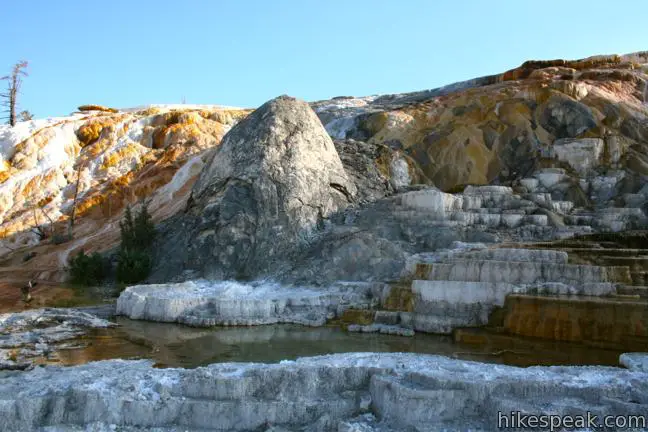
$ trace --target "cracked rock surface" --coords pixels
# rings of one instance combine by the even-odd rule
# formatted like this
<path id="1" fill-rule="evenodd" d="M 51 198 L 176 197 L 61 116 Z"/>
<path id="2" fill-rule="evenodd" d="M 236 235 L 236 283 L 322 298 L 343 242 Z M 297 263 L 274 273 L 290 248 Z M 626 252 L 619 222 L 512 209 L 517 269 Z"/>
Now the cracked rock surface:
<path id="1" fill-rule="evenodd" d="M 539 367 L 521 368 L 456 360 L 438 356 L 403 354 L 350 353 L 297 359 L 276 364 L 224 363 L 193 369 L 154 369 L 148 361 L 102 361 L 75 367 L 41 367 L 28 372 L 6 372 L 0 376 L 0 429 L 8 431 L 43 430 L 84 430 L 252 431 L 372 431 L 497 430 L 497 412 L 523 411 L 541 414 L 584 414 L 589 411 L 596 415 L 645 414 L 648 407 L 648 374 L 641 370 L 606 367 Z"/>

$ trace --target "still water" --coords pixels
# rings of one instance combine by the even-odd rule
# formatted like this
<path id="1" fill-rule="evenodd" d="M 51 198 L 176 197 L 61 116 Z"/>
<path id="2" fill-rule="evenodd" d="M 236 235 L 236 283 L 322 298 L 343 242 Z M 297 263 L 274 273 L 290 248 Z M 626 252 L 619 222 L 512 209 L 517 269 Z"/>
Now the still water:
<path id="1" fill-rule="evenodd" d="M 316 328 L 293 325 L 273 325 L 249 327 L 236 327 L 194 328 L 181 325 L 130 320 L 126 318 L 117 318 L 118 328 L 97 330 L 76 341 L 72 348 L 57 350 L 47 363 L 70 365 L 115 358 L 132 359 L 152 359 L 158 367 L 195 367 L 217 362 L 277 362 L 281 360 L 334 353 L 355 352 L 408 352 L 443 355 L 456 358 L 522 366 L 556 364 L 602 364 L 617 365 L 619 351 L 595 349 L 575 344 L 550 342 L 538 340 L 526 341 L 522 340 L 513 347 L 504 347 L 493 344 L 456 344 L 450 336 L 417 334 L 413 337 L 373 334 L 352 333 L 335 326 L 320 327 Z"/>

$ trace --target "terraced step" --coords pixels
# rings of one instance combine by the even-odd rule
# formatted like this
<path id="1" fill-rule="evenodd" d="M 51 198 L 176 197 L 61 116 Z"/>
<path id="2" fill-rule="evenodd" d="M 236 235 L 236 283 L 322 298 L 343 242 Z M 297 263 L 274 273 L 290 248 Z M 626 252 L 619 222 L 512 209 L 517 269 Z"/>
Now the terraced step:
<path id="1" fill-rule="evenodd" d="M 575 250 L 580 249 L 598 249 L 602 250 L 609 249 L 618 249 L 619 245 L 615 242 L 609 241 L 584 240 L 577 238 L 573 238 L 571 239 L 564 239 L 552 241 L 546 241 L 527 243 L 516 243 L 501 245 L 504 247 L 513 247 L 533 249 L 547 249 L 564 250 L 569 251 L 569 249 Z"/>
<path id="2" fill-rule="evenodd" d="M 641 286 L 625 285 L 617 287 L 617 293 L 621 295 L 637 296 L 641 298 L 648 298 L 648 286 Z"/>
<path id="3" fill-rule="evenodd" d="M 460 211 L 455 212 L 451 212 L 449 215 L 450 220 L 462 222 L 466 225 L 470 225 L 481 224 L 485 225 L 489 227 L 498 227 L 502 222 L 502 214 L 482 213 L 476 213 Z"/>
<path id="4" fill-rule="evenodd" d="M 596 264 L 600 265 L 619 266 L 628 266 L 631 272 L 640 272 L 648 270 L 648 256 L 620 256 L 604 255 L 599 255 L 595 260 L 591 260 Z"/>
<path id="5" fill-rule="evenodd" d="M 586 256 L 606 256 L 627 257 L 648 256 L 648 249 L 635 249 L 613 248 L 592 248 L 584 247 L 580 248 L 562 247 L 558 249 L 571 255 L 574 254 Z"/>
<path id="6" fill-rule="evenodd" d="M 379 321 L 384 324 L 399 324 L 420 331 L 435 333 L 450 333 L 454 328 L 483 326 L 489 323 L 489 319 L 495 308 L 504 306 L 507 296 L 516 293 L 535 293 L 539 295 L 589 295 L 602 296 L 616 293 L 614 284 L 608 283 L 586 283 L 577 287 L 558 283 L 548 283 L 532 285 L 519 285 L 507 283 L 436 280 L 413 280 L 412 285 L 412 313 L 405 318 L 399 314 L 400 319 L 395 322 L 382 322 L 388 317 L 381 315 Z"/>
<path id="7" fill-rule="evenodd" d="M 451 260 L 441 264 L 418 264 L 415 273 L 416 279 L 431 280 L 466 281 L 523 284 L 528 284 L 546 282 L 557 282 L 575 286 L 585 283 L 602 282 L 609 282 L 630 283 L 631 279 L 629 269 L 625 267 L 607 267 L 540 262 L 498 261 Z"/>
<path id="8" fill-rule="evenodd" d="M 398 205 L 405 208 L 427 211 L 434 217 L 440 219 L 450 218 L 452 213 L 462 212 L 471 213 L 501 214 L 518 213 L 523 215 L 532 213 L 537 208 L 537 204 L 532 201 L 513 194 L 511 188 L 499 186 L 488 186 L 476 187 L 468 186 L 463 193 L 454 195 L 433 189 L 409 192 L 393 198 L 394 202 Z M 556 202 L 558 207 L 565 208 L 572 204 L 568 202 Z"/>
<path id="9" fill-rule="evenodd" d="M 643 286 L 648 285 L 648 271 L 631 271 L 630 274 L 632 285 Z"/>
<path id="10" fill-rule="evenodd" d="M 577 285 L 569 285 L 562 283 L 549 282 L 525 285 L 501 282 L 500 283 L 438 280 L 414 280 L 412 284 L 413 302 L 413 309 L 416 313 L 424 310 L 422 305 L 426 304 L 425 308 L 428 312 L 435 308 L 437 303 L 444 309 L 448 305 L 466 305 L 479 303 L 485 305 L 503 305 L 507 295 L 515 293 L 522 293 L 542 295 L 571 295 L 594 296 L 605 296 L 617 293 L 616 284 L 604 282 L 592 283 L 584 283 Z"/>
<path id="11" fill-rule="evenodd" d="M 513 361 L 522 366 L 532 366 L 540 364 L 552 365 L 561 364 L 595 364 L 612 365 L 617 364 L 620 354 L 629 351 L 639 351 L 646 346 L 638 340 L 636 344 L 630 343 L 616 346 L 611 349 L 602 349 L 598 348 L 599 343 L 594 343 L 592 347 L 585 341 L 578 344 L 562 341 L 556 341 L 537 338 L 526 338 L 506 333 L 501 328 L 483 327 L 481 328 L 461 328 L 453 332 L 453 339 L 460 344 L 470 344 L 491 351 L 493 357 Z"/>
<path id="12" fill-rule="evenodd" d="M 496 227 L 501 226 L 510 228 L 514 228 L 524 224 L 533 224 L 541 226 L 547 226 L 547 217 L 543 215 L 526 216 L 524 213 L 499 213 L 469 212 L 457 211 L 449 213 L 450 220 L 463 222 L 467 225 L 474 225 L 478 224 L 490 227 Z"/>
<path id="13" fill-rule="evenodd" d="M 594 216 L 586 215 L 567 215 L 565 218 L 565 223 L 571 225 L 591 225 L 595 222 L 595 218 Z"/>
<path id="14" fill-rule="evenodd" d="M 626 344 L 629 340 L 645 342 L 645 349 L 648 349 L 648 301 L 644 299 L 627 299 L 600 297 L 535 296 L 520 294 L 512 294 L 507 297 L 504 308 L 503 329 L 510 334 L 548 339 L 578 342 L 588 341 L 592 343 L 609 344 Z"/>
<path id="15" fill-rule="evenodd" d="M 568 260 L 568 254 L 562 251 L 554 250 L 506 248 L 493 248 L 467 252 L 460 255 L 460 258 L 465 259 L 487 260 L 504 261 L 533 262 L 538 262 L 561 263 L 567 264 Z"/>
<path id="16" fill-rule="evenodd" d="M 574 205 L 573 202 L 569 201 L 552 201 L 551 204 L 551 208 L 555 211 L 559 213 L 565 214 L 569 212 L 573 209 Z"/>

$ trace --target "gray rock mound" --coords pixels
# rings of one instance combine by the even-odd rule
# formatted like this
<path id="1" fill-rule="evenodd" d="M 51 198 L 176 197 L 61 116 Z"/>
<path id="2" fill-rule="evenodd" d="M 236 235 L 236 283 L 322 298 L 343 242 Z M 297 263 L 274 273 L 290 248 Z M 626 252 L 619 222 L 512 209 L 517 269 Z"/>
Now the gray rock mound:
<path id="1" fill-rule="evenodd" d="M 356 193 L 355 185 L 348 179 L 333 143 L 317 116 L 305 102 L 286 96 L 281 96 L 266 103 L 234 127 L 225 137 L 202 172 L 192 192 L 192 197 L 184 216 L 183 236 L 170 236 L 163 247 L 169 256 L 179 253 L 178 240 L 186 245 L 187 253 L 182 267 L 199 271 L 207 277 L 217 279 L 258 277 L 263 275 L 268 268 L 276 266 L 308 239 L 330 214 L 344 208 L 353 201 Z M 178 230 L 179 226 L 173 226 L 170 231 Z M 165 265 L 165 259 L 160 259 L 161 265 Z"/>

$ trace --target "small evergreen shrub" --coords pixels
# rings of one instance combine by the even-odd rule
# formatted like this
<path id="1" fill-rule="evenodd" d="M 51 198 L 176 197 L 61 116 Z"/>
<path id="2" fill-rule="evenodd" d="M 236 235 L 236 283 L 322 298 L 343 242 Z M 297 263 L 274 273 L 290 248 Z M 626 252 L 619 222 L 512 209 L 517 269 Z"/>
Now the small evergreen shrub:
<path id="1" fill-rule="evenodd" d="M 150 272 L 152 267 L 152 262 L 150 254 L 150 248 L 154 240 L 155 234 L 155 229 L 146 204 L 145 202 L 134 217 L 130 205 L 126 208 L 123 219 L 120 223 L 121 237 L 121 242 L 120 249 L 118 253 L 116 276 L 118 282 L 127 283 L 135 283 L 144 280 Z"/>
<path id="2" fill-rule="evenodd" d="M 127 284 L 139 282 L 145 279 L 149 274 L 152 266 L 151 259 L 148 253 L 145 251 L 130 249 L 124 249 L 119 251 L 116 275 L 116 277 L 119 282 L 127 283 Z"/>
<path id="3" fill-rule="evenodd" d="M 90 255 L 86 255 L 84 251 L 80 251 L 77 255 L 69 259 L 68 266 L 69 264 L 70 279 L 72 283 L 88 286 L 95 285 L 101 282 L 106 276 L 107 272 L 104 260 L 100 254 L 96 252 Z"/>

